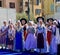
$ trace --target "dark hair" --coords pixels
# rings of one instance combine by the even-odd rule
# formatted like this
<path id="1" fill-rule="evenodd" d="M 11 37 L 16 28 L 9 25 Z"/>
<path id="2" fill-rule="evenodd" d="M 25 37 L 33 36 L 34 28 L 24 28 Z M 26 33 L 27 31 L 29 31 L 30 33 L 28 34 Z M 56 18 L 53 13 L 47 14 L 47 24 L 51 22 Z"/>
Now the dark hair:
<path id="1" fill-rule="evenodd" d="M 41 19 L 42 19 L 44 23 L 44 18 L 42 17 L 37 17 L 36 19 L 38 23 L 40 18 Z"/>
<path id="2" fill-rule="evenodd" d="M 55 21 L 54 20 L 53 18 L 49 18 L 48 20 L 47 18 L 47 22 L 49 22 L 49 20 Z"/>
<path id="3" fill-rule="evenodd" d="M 23 18 L 21 19 L 20 20 L 21 24 L 23 25 L 25 24 L 22 24 L 23 19 L 25 22 L 26 25 L 27 21 L 25 18 Z"/>

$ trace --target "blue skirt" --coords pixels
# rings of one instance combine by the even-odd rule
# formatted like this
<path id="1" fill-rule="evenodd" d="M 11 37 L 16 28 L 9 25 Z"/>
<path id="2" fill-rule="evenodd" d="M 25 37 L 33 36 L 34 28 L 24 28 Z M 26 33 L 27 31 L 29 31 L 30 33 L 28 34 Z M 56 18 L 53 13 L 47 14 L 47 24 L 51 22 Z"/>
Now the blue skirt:
<path id="1" fill-rule="evenodd" d="M 16 31 L 15 38 L 15 49 L 18 50 L 22 50 L 23 46 L 22 35 L 21 31 L 17 32 L 19 31 Z"/>

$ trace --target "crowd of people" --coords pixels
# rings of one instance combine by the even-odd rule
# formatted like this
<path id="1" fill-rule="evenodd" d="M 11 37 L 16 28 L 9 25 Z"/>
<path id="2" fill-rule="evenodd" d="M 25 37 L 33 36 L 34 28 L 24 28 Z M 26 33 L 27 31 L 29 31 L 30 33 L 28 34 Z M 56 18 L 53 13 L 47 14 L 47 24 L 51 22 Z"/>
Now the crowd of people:
<path id="1" fill-rule="evenodd" d="M 10 19 L 8 22 L 5 20 L 4 19 L 3 24 L 0 29 L 0 44 L 1 48 L 4 48 L 14 50 L 12 49 L 19 51 L 28 50 L 26 51 L 36 50 L 36 48 L 38 52 L 38 49 L 40 53 L 45 53 L 50 52 L 52 54 L 57 53 L 57 45 L 60 44 L 60 37 L 59 39 L 60 33 L 60 21 L 52 18 L 47 19 L 46 23 L 45 21 L 44 23 L 44 18 L 42 17 L 37 17 L 36 20 L 37 20 L 37 24 L 35 23 L 33 22 L 35 21 L 31 21 L 27 22 L 28 21 L 24 18 L 22 18 L 22 19 L 17 21 L 15 25 L 14 25 Z"/>

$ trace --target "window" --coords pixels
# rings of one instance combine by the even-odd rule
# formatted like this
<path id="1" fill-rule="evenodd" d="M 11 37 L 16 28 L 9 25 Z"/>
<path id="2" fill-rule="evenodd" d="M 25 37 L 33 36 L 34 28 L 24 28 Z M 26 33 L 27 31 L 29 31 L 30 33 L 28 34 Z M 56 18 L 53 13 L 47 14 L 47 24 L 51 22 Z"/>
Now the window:
<path id="1" fill-rule="evenodd" d="M 58 6 L 56 10 L 58 12 L 60 12 L 60 7 Z"/>
<path id="2" fill-rule="evenodd" d="M 23 2 L 20 2 L 20 6 L 23 6 Z"/>
<path id="3" fill-rule="evenodd" d="M 36 9 L 35 12 L 36 15 L 40 15 L 41 9 Z"/>
<path id="4" fill-rule="evenodd" d="M 54 10 L 54 4 L 51 4 L 50 7 L 51 12 L 55 11 Z"/>
<path id="5" fill-rule="evenodd" d="M 10 9 L 11 8 L 15 8 L 15 3 L 11 2 L 9 4 Z"/>
<path id="6" fill-rule="evenodd" d="M 36 0 L 36 5 L 40 5 L 38 4 L 42 1 L 40 0 Z"/>
<path id="7" fill-rule="evenodd" d="M 27 9 L 25 12 L 28 16 L 29 12 Z"/>
<path id="8" fill-rule="evenodd" d="M 56 0 L 56 2 L 60 2 L 60 0 Z"/>
<path id="9" fill-rule="evenodd" d="M 28 7 L 28 2 L 25 2 L 25 6 Z"/>
<path id="10" fill-rule="evenodd" d="M 22 13 L 23 12 L 23 8 L 20 7 L 19 12 Z"/>
<path id="11" fill-rule="evenodd" d="M 0 7 L 2 7 L 2 1 L 0 1 Z"/>

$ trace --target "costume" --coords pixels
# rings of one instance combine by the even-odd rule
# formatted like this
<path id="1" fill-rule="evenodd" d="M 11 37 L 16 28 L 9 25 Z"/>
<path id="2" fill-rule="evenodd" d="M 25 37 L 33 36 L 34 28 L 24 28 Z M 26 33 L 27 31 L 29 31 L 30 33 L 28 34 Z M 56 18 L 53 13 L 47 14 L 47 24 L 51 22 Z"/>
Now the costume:
<path id="1" fill-rule="evenodd" d="M 27 25 L 26 27 L 27 20 L 24 18 L 23 17 L 20 21 L 22 26 L 24 27 L 22 27 L 23 31 L 24 41 L 26 41 L 27 35 Z"/>
<path id="2" fill-rule="evenodd" d="M 57 26 L 56 31 L 57 43 L 57 51 L 59 55 L 60 52 L 60 30 L 59 32 L 60 28 L 60 22 L 58 22 Z"/>
<path id="3" fill-rule="evenodd" d="M 6 40 L 7 36 L 8 26 L 2 26 L 1 31 L 1 41 L 0 39 L 1 42 L 0 43 L 4 45 L 5 47 L 6 45 Z"/>
<path id="4" fill-rule="evenodd" d="M 37 19 L 38 25 L 36 29 L 37 41 L 37 48 L 40 49 L 41 53 L 46 53 L 47 51 L 47 47 L 46 34 L 46 29 L 44 23 L 44 18 L 42 17 L 37 17 Z"/>
<path id="5" fill-rule="evenodd" d="M 22 30 L 20 26 L 18 27 L 17 28 L 15 35 L 15 50 L 22 50 L 23 46 L 23 42 L 22 39 L 23 41 L 22 36 Z"/>
<path id="6" fill-rule="evenodd" d="M 56 33 L 55 35 L 56 31 L 56 27 L 52 26 L 51 29 L 52 34 L 51 38 L 50 49 L 50 53 L 52 54 L 57 53 L 57 48 L 56 37 Z"/>
<path id="7" fill-rule="evenodd" d="M 46 34 L 46 30 L 44 26 L 38 26 L 37 29 L 37 48 L 41 50 L 41 53 L 46 53 L 47 51 L 47 47 Z"/>
<path id="8" fill-rule="evenodd" d="M 8 37 L 7 41 L 8 39 L 7 45 L 13 45 L 14 43 L 15 32 L 14 29 L 8 29 Z"/>
<path id="9" fill-rule="evenodd" d="M 52 32 L 51 33 L 49 37 L 52 39 L 50 39 L 49 50 L 50 54 L 54 54 L 57 53 L 57 44 L 56 40 L 57 42 L 56 37 L 56 25 L 53 24 L 54 19 L 52 18 L 50 18 L 46 21 L 48 21 L 49 25 L 48 29 Z"/>
<path id="10" fill-rule="evenodd" d="M 33 27 L 31 26 L 30 25 L 27 29 L 27 34 L 28 32 L 27 37 L 25 44 L 25 49 L 28 50 L 35 49 L 36 47 L 36 40 L 34 35 L 35 31 Z"/>
<path id="11" fill-rule="evenodd" d="M 23 30 L 24 41 L 26 41 L 27 35 L 27 27 L 25 26 L 24 25 Z"/>
<path id="12" fill-rule="evenodd" d="M 52 33 L 50 29 L 48 27 L 47 29 L 47 37 L 48 45 L 50 45 L 52 36 Z"/>

